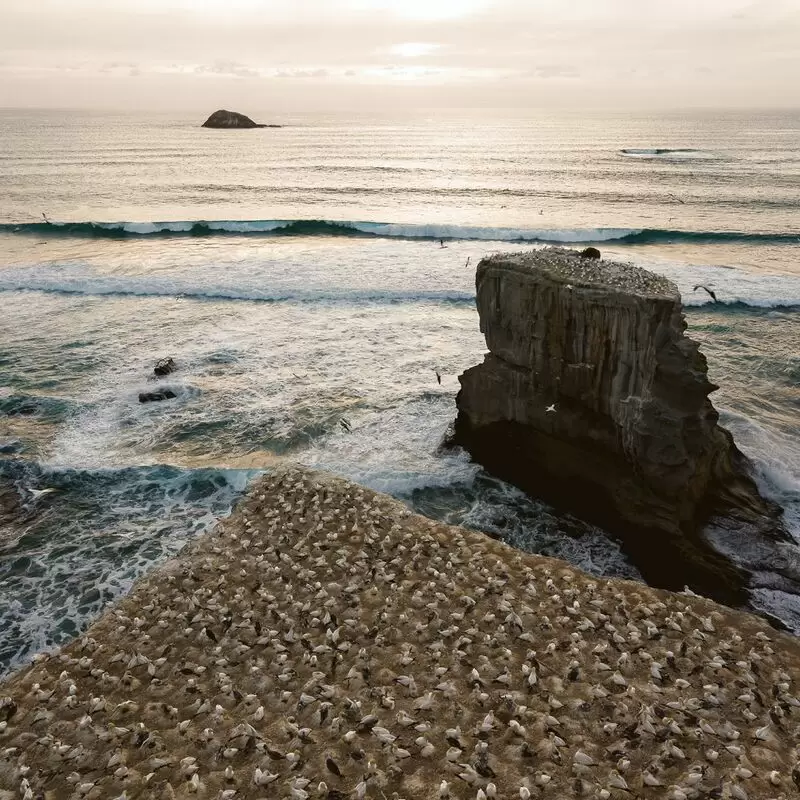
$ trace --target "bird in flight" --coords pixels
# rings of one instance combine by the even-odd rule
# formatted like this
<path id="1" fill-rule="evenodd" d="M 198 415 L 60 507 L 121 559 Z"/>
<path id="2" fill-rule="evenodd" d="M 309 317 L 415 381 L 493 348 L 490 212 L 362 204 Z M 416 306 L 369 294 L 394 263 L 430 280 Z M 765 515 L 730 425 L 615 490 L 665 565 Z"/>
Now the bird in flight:
<path id="1" fill-rule="evenodd" d="M 678 197 L 672 193 L 668 193 L 668 196 L 676 201 L 681 204 L 685 204 L 685 201 Z"/>
<path id="2" fill-rule="evenodd" d="M 554 404 L 549 405 L 551 406 L 546 407 L 545 411 L 547 412 L 545 413 L 555 412 L 556 410 L 556 405 Z"/>
<path id="3" fill-rule="evenodd" d="M 712 290 L 707 287 L 703 285 L 696 285 L 693 289 L 694 292 L 701 288 L 705 290 L 710 296 L 715 303 L 718 302 L 716 294 Z"/>
<path id="4" fill-rule="evenodd" d="M 55 488 L 49 487 L 50 488 L 38 489 L 31 488 L 27 490 L 30 494 L 33 501 L 37 501 L 42 497 L 48 494 L 54 493 L 59 490 Z"/>
<path id="5" fill-rule="evenodd" d="M 438 371 L 439 370 L 434 370 L 435 372 L 438 384 L 442 385 L 441 384 L 442 380 L 441 375 Z"/>
<path id="6" fill-rule="evenodd" d="M 349 422 L 344 418 L 340 418 L 340 425 L 342 429 L 349 433 L 351 432 L 351 426 Z"/>

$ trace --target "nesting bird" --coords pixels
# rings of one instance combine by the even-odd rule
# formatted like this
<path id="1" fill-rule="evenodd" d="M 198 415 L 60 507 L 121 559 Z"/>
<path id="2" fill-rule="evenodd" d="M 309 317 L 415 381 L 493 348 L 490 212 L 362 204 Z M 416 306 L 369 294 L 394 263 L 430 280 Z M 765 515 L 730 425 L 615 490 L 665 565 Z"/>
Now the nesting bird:
<path id="1" fill-rule="evenodd" d="M 474 532 L 442 525 L 411 514 L 401 503 L 351 483 L 299 468 L 285 468 L 262 479 L 230 518 L 149 577 L 102 617 L 84 636 L 11 677 L 0 688 L 0 786 L 22 797 L 113 798 L 367 798 L 622 798 L 790 800 L 800 789 L 800 646 L 761 621 L 692 596 L 588 576 L 555 560 L 524 554 Z"/>

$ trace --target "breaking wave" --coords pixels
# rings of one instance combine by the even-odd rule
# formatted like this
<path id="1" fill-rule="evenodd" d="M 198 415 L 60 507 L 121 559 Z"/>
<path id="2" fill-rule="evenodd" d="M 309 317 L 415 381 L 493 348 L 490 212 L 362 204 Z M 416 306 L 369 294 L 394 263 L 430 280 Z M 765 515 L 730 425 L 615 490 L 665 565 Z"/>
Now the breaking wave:
<path id="1" fill-rule="evenodd" d="M 624 244 L 650 244 L 677 242 L 749 242 L 761 244 L 800 244 L 800 232 L 750 233 L 731 231 L 687 231 L 662 229 L 595 228 L 579 229 L 559 229 L 468 226 L 441 224 L 417 224 L 321 220 L 249 220 L 130 222 L 45 222 L 0 225 L 0 233 L 35 236 L 115 239 L 151 236 L 164 237 L 251 236 L 336 236 L 442 240 L 474 240 L 520 242 L 563 243 L 614 242 Z"/>
<path id="2" fill-rule="evenodd" d="M 246 282 L 239 284 L 203 284 L 180 278 L 175 279 L 150 277 L 143 279 L 131 277 L 93 276 L 84 274 L 68 275 L 54 275 L 46 270 L 0 270 L 0 292 L 34 291 L 52 294 L 94 296 L 170 297 L 182 299 L 247 301 L 269 303 L 334 303 L 347 304 L 370 303 L 396 304 L 403 303 L 442 303 L 458 305 L 474 303 L 474 293 L 449 289 L 431 290 L 369 288 L 365 289 L 304 289 L 262 287 Z"/>
<path id="3" fill-rule="evenodd" d="M 36 462 L 0 459 L 0 486 L 5 488 L 14 512 L 0 541 L 0 676 L 29 659 L 32 654 L 67 642 L 87 627 L 107 605 L 128 592 L 134 581 L 154 565 L 176 554 L 191 539 L 212 528 L 219 518 L 227 516 L 255 473 L 251 470 L 202 469 L 190 470 L 163 465 L 104 470 L 53 469 Z M 46 488 L 52 492 L 38 499 L 33 492 Z"/>
<path id="4" fill-rule="evenodd" d="M 321 286 L 305 288 L 278 285 L 266 286 L 260 281 L 243 276 L 205 281 L 199 276 L 188 275 L 162 276 L 121 276 L 99 275 L 85 270 L 43 267 L 0 270 L 0 292 L 39 292 L 55 295 L 99 297 L 168 298 L 203 301 L 239 301 L 259 303 L 323 304 L 333 306 L 424 304 L 473 307 L 475 300 L 475 291 L 457 288 L 394 288 L 380 285 L 362 288 L 329 288 Z M 754 277 L 742 271 L 719 267 L 691 267 L 667 264 L 644 264 L 674 281 L 682 291 L 685 306 L 709 305 L 720 310 L 733 306 L 767 308 L 800 308 L 800 279 L 790 276 L 762 274 Z M 40 399 L 23 396 L 0 396 L 0 413 L 19 415 L 59 416 L 69 411 L 59 399 L 51 399 L 44 408 Z M 712 286 L 717 296 L 716 303 L 704 290 L 691 291 L 698 283 Z"/>

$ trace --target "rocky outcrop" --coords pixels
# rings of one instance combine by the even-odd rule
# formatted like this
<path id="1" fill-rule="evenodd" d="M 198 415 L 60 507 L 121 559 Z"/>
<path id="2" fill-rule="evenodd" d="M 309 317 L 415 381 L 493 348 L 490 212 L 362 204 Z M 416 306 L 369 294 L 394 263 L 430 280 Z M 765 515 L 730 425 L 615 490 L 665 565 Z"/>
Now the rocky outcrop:
<path id="1" fill-rule="evenodd" d="M 236 112 L 228 111 L 223 109 L 215 112 L 203 123 L 202 127 L 210 128 L 233 129 L 273 128 L 282 126 L 276 125 L 269 125 L 257 123 L 245 115 Z"/>
<path id="2" fill-rule="evenodd" d="M 708 397 L 717 387 L 708 381 L 706 361 L 695 342 L 687 337 L 679 292 L 672 282 L 632 266 L 582 258 L 568 251 L 552 249 L 529 253 L 493 256 L 480 262 L 477 271 L 477 304 L 489 351 L 483 363 L 462 374 L 454 439 L 488 469 L 536 496 L 619 534 L 630 556 L 650 583 L 669 588 L 691 587 L 731 604 L 743 603 L 754 583 L 796 592 L 800 570 L 776 507 L 763 499 L 749 473 L 749 465 L 726 430 L 718 425 L 718 415 Z M 740 539 L 749 541 L 750 562 L 726 550 L 741 552 Z"/>
<path id="3" fill-rule="evenodd" d="M 167 357 L 159 360 L 156 364 L 153 371 L 155 377 L 162 377 L 170 374 L 177 369 L 177 365 L 172 357 Z"/>
<path id="4" fill-rule="evenodd" d="M 174 391 L 165 388 L 157 391 L 149 392 L 143 392 L 139 393 L 138 398 L 140 403 L 158 402 L 174 398 L 178 395 Z"/>

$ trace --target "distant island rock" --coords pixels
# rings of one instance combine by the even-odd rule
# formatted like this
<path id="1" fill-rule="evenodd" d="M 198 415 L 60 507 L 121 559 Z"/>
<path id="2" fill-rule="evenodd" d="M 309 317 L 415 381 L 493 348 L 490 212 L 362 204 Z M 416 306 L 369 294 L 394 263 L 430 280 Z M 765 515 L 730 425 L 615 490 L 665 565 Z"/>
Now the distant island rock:
<path id="1" fill-rule="evenodd" d="M 271 124 L 270 125 L 257 123 L 245 115 L 235 112 L 222 109 L 215 112 L 203 123 L 202 127 L 220 129 L 243 129 L 266 128 L 278 128 L 283 126 Z"/>

